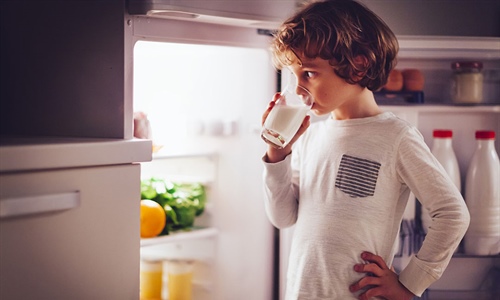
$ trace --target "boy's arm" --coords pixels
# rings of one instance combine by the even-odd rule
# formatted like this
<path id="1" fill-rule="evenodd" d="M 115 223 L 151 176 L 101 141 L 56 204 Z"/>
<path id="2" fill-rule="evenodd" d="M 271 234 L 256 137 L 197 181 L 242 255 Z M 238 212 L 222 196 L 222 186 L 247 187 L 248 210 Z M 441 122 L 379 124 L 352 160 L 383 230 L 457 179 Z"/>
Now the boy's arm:
<path id="1" fill-rule="evenodd" d="M 367 291 L 360 295 L 360 299 L 368 299 L 375 296 L 383 297 L 390 300 L 395 299 L 412 299 L 413 294 L 419 296 L 434 282 L 439 279 L 447 266 L 452 255 L 465 233 L 469 223 L 469 214 L 462 196 L 449 177 L 425 144 L 421 135 L 416 129 L 412 129 L 405 133 L 399 147 L 396 168 L 403 184 L 408 185 L 424 207 L 428 209 L 432 217 L 432 222 L 420 251 L 412 257 L 409 263 L 402 271 L 399 276 L 389 269 L 381 257 L 370 253 L 364 252 L 361 257 L 369 264 L 353 266 L 355 271 L 369 274 L 350 287 L 352 292 L 368 287 Z"/>
<path id="2" fill-rule="evenodd" d="M 276 163 L 269 163 L 265 161 L 265 157 L 263 158 L 264 164 L 264 176 L 265 208 L 269 219 L 274 226 L 278 228 L 284 228 L 294 225 L 297 219 L 298 203 L 298 178 L 292 170 L 291 163 L 292 158 L 289 154 L 284 160 Z"/>
<path id="3" fill-rule="evenodd" d="M 432 218 L 432 222 L 422 246 L 418 253 L 412 257 L 408 265 L 400 272 L 399 281 L 418 297 L 434 282 L 439 279 L 446 268 L 455 250 L 458 246 L 466 231 L 469 223 L 469 214 L 463 197 L 443 168 L 431 153 L 420 134 L 415 128 L 404 135 L 403 141 L 400 145 L 398 153 L 397 169 L 402 181 L 410 188 L 425 209 L 429 210 Z"/>
<path id="4" fill-rule="evenodd" d="M 310 124 L 310 117 L 306 115 L 298 131 L 287 146 L 282 149 L 278 149 L 268 146 L 268 150 L 262 159 L 264 164 L 264 174 L 265 208 L 269 219 L 274 226 L 278 228 L 284 228 L 294 225 L 297 219 L 298 203 L 298 171 L 292 171 L 292 146 L 302 134 L 306 131 Z M 274 106 L 279 94 L 276 94 L 261 118 L 263 124 L 269 113 Z"/>

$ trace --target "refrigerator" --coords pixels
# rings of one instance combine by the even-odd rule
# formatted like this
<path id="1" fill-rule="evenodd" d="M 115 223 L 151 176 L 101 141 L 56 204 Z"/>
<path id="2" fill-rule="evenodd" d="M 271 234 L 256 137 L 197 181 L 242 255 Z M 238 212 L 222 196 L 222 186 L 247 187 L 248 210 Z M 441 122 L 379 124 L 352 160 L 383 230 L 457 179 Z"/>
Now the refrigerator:
<path id="1" fill-rule="evenodd" d="M 268 51 L 269 35 L 278 23 L 252 23 L 231 10 L 239 5 L 207 11 L 218 16 L 206 16 L 207 8 L 200 3 L 160 2 L 140 7 L 133 0 L 130 18 L 134 32 L 133 63 L 133 87 L 134 111 L 146 113 L 152 129 L 152 142 L 159 147 L 151 162 L 142 163 L 141 177 L 145 179 L 157 176 L 174 180 L 203 182 L 208 190 L 207 211 L 195 221 L 196 230 L 141 241 L 141 259 L 191 259 L 196 261 L 193 284 L 194 299 L 283 299 L 290 242 L 293 237 L 293 228 L 277 230 L 268 222 L 263 205 L 262 175 L 263 167 L 260 161 L 267 147 L 260 138 L 261 116 L 272 96 L 290 74 L 285 71 L 279 74 L 273 69 Z M 500 92 L 498 78 L 500 67 L 500 39 L 496 37 L 421 35 L 397 34 L 401 48 L 397 69 L 418 68 L 425 76 L 424 103 L 414 104 L 402 95 L 396 99 L 377 93 L 383 111 L 390 111 L 420 128 L 427 145 L 432 146 L 432 130 L 445 128 L 455 131 L 453 145 L 457 154 L 463 181 L 475 147 L 474 132 L 481 129 L 500 131 Z M 487 283 L 498 278 L 499 256 L 473 257 L 457 253 L 444 277 L 424 294 L 423 299 L 489 299 L 495 292 Z M 484 61 L 485 69 L 484 102 L 480 105 L 454 105 L 449 94 L 452 61 L 464 59 Z M 393 263 L 399 271 L 416 252 L 414 239 L 419 239 L 414 225 L 418 216 L 416 199 L 411 195 L 404 222 L 408 227 L 401 226 L 400 252 Z M 313 115 L 313 122 L 324 119 Z M 464 265 L 469 266 L 466 272 L 462 269 Z M 496 141 L 497 152 L 500 144 Z"/>
<path id="2" fill-rule="evenodd" d="M 269 35 L 300 1 L 290 0 L 259 0 L 203 1 L 160 0 L 62 1 L 4 1 L 0 3 L 1 22 L 0 201 L 0 299 L 139 299 L 140 259 L 186 259 L 195 261 L 193 293 L 195 300 L 283 299 L 289 244 L 293 236 L 293 228 L 279 231 L 270 224 L 264 212 L 261 160 L 267 147 L 260 138 L 261 114 L 287 74 L 279 74 L 273 69 L 268 52 Z M 396 30 L 401 46 L 398 68 L 418 67 L 425 73 L 424 104 L 415 105 L 404 102 L 382 106 L 418 126 L 430 147 L 432 129 L 440 127 L 454 130 L 454 148 L 457 154 L 463 180 L 474 148 L 473 132 L 477 129 L 495 130 L 500 135 L 500 41 L 492 23 L 497 19 L 491 1 L 463 1 L 457 6 L 450 0 L 421 4 L 417 1 L 363 1 L 378 13 Z M 148 239 L 139 239 L 139 215 L 140 179 L 161 176 L 172 180 L 201 182 L 207 189 L 206 211 L 195 221 L 196 230 Z M 498 276 L 499 256 L 471 257 L 458 252 L 442 281 L 429 289 L 425 296 L 429 299 L 490 299 L 496 293 L 487 285 Z M 448 93 L 451 62 L 460 59 L 482 60 L 485 66 L 485 101 L 482 105 L 452 106 Z M 133 139 L 133 112 L 146 112 L 152 128 L 152 140 Z M 405 227 L 401 231 L 400 252 L 393 265 L 401 269 L 414 250 L 409 240 L 416 236 Z M 406 224 L 416 219 L 416 200 L 411 200 L 405 215 Z M 443 5 L 454 8 L 425 16 L 427 8 L 439 8 Z M 470 18 L 466 11 L 480 9 L 482 20 Z M 490 37 L 476 36 L 472 28 L 476 25 Z M 5 213 L 23 202 L 21 212 Z M 497 138 L 496 149 L 500 153 L 500 142 Z M 403 15 L 393 10 L 402 7 Z"/>

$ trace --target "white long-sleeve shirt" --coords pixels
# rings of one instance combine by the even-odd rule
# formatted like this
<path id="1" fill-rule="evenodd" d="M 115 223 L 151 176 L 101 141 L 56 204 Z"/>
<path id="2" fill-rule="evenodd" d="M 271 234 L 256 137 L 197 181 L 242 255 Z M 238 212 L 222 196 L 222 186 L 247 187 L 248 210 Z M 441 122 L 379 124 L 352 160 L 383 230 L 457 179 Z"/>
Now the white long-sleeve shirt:
<path id="1" fill-rule="evenodd" d="M 399 275 L 399 281 L 418 297 L 441 276 L 458 244 L 464 235 L 469 223 L 469 214 L 462 196 L 444 170 L 431 153 L 418 130 L 406 122 L 387 112 L 373 117 L 345 120 L 330 119 L 312 124 L 294 146 L 292 154 L 279 163 L 265 163 L 264 180 L 266 199 L 265 205 L 269 219 L 278 229 L 296 225 L 288 265 L 286 300 L 357 299 L 348 287 L 365 275 L 353 271 L 353 265 L 362 262 L 360 255 L 363 251 L 369 251 L 382 257 L 390 267 L 395 253 L 395 244 L 405 208 L 411 190 L 432 216 L 432 223 L 420 251 L 412 257 L 407 267 Z"/>

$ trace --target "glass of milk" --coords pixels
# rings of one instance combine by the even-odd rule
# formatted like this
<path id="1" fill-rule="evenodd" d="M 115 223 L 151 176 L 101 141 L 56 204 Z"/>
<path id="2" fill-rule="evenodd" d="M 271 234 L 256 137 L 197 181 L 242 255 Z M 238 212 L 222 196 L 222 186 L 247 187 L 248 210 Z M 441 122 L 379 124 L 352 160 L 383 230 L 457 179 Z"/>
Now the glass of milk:
<path id="1" fill-rule="evenodd" d="M 261 136 L 267 143 L 276 148 L 281 149 L 285 147 L 295 135 L 314 102 L 312 96 L 308 90 L 301 86 L 297 85 L 295 76 L 291 76 L 290 82 L 280 94 L 280 96 L 265 121 L 261 132 Z"/>

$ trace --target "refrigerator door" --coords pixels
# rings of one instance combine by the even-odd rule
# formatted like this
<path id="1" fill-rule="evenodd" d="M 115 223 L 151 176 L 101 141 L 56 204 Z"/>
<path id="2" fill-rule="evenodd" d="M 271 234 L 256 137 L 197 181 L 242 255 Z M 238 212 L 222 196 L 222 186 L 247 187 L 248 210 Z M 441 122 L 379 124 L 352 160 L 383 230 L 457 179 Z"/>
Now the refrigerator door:
<path id="1" fill-rule="evenodd" d="M 260 137 L 261 117 L 276 90 L 277 77 L 268 52 L 270 37 L 253 28 L 229 26 L 134 16 L 132 20 L 134 27 L 134 110 L 146 112 L 152 128 L 153 143 L 162 147 L 144 169 L 143 175 L 165 177 L 175 176 L 201 178 L 207 185 L 207 209 L 194 225 L 212 228 L 217 232 L 216 237 L 207 237 L 195 242 L 172 241 L 183 253 L 203 260 L 203 266 L 210 266 L 210 278 L 202 278 L 203 287 L 209 287 L 210 291 L 198 299 L 249 299 L 264 300 L 273 299 L 274 229 L 265 215 L 262 187 L 262 165 L 260 161 L 267 147 Z M 176 246 L 166 245 L 141 248 L 143 254 L 159 254 L 154 248 L 161 250 L 167 258 L 179 254 L 168 249 Z M 211 247 L 210 239 L 215 241 L 215 247 Z M 195 246 L 205 242 L 207 246 Z"/>

